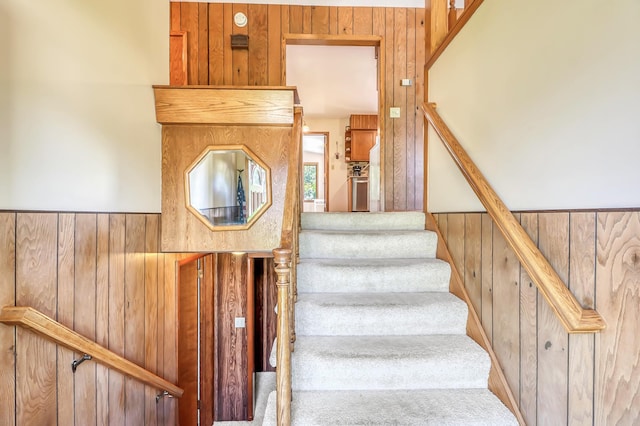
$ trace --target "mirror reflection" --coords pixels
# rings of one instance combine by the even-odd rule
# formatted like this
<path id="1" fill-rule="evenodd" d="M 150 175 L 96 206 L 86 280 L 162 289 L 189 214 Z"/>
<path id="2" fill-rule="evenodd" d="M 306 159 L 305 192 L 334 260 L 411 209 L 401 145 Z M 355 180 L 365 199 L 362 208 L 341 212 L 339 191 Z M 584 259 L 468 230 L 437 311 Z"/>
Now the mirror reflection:
<path id="1" fill-rule="evenodd" d="M 263 163 L 244 146 L 220 146 L 209 147 L 190 169 L 187 174 L 187 191 L 190 210 L 211 226 L 219 227 L 250 225 L 270 204 L 270 175 L 268 167 Z"/>

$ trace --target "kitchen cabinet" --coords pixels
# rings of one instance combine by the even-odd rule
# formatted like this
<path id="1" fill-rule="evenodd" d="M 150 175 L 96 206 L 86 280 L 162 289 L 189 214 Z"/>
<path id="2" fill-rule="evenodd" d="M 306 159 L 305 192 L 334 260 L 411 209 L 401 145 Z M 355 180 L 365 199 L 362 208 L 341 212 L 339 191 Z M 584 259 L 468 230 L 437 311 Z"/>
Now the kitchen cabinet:
<path id="1" fill-rule="evenodd" d="M 369 161 L 369 151 L 374 146 L 378 132 L 378 115 L 350 115 L 350 125 L 346 128 L 345 135 L 345 161 L 350 162 Z"/>
<path id="2" fill-rule="evenodd" d="M 351 161 L 369 161 L 369 152 L 375 143 L 377 134 L 377 130 L 351 130 Z"/>

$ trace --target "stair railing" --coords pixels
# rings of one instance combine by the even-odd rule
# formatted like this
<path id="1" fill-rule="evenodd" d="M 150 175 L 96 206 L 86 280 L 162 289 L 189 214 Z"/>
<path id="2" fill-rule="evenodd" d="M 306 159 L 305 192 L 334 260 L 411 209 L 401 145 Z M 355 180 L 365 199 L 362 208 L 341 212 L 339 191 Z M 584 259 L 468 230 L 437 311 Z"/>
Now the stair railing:
<path id="1" fill-rule="evenodd" d="M 280 247 L 273 250 L 275 267 L 277 278 L 277 304 L 276 367 L 276 385 L 277 397 L 276 402 L 277 426 L 289 426 L 291 422 L 291 353 L 294 349 L 295 335 L 295 305 L 297 294 L 296 266 L 298 257 L 298 237 L 299 233 L 302 193 L 301 177 L 302 167 L 301 155 L 302 135 L 302 108 L 294 107 L 294 123 L 290 147 L 284 209 Z"/>
<path id="2" fill-rule="evenodd" d="M 431 23 L 427 26 L 428 32 L 427 58 L 425 69 L 428 70 L 460 31 L 483 2 L 485 0 L 464 0 L 462 9 L 455 6 L 460 5 L 456 0 L 428 0 L 426 11 L 426 19 Z"/>
<path id="3" fill-rule="evenodd" d="M 597 332 L 605 328 L 606 324 L 598 312 L 592 309 L 584 309 L 579 303 L 535 244 L 495 192 L 482 174 L 436 111 L 433 103 L 423 103 L 422 108 L 426 119 L 439 136 L 445 147 L 471 187 L 497 226 L 546 301 L 569 333 L 586 333 Z"/>
<path id="4" fill-rule="evenodd" d="M 73 373 L 84 360 L 93 360 L 107 367 L 162 391 L 156 396 L 156 402 L 163 397 L 168 395 L 179 398 L 183 395 L 183 389 L 116 354 L 102 346 L 90 340 L 31 307 L 4 306 L 0 312 L 0 322 L 9 325 L 20 326 L 70 350 L 84 355 L 79 359 L 74 361 L 71 366 Z"/>

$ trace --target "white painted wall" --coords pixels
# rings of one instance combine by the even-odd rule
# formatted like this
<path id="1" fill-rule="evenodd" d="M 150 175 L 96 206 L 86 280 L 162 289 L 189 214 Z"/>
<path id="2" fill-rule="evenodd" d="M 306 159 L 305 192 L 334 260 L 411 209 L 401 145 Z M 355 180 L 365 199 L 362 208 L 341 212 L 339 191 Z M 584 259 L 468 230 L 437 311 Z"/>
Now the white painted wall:
<path id="1" fill-rule="evenodd" d="M 334 212 L 343 212 L 347 211 L 348 197 L 347 174 L 347 164 L 344 158 L 344 138 L 345 128 L 349 123 L 349 117 L 343 118 L 328 119 L 314 118 L 304 118 L 307 124 L 312 132 L 329 132 L 329 168 L 328 172 L 329 182 L 329 211 Z M 336 152 L 340 155 L 336 160 Z"/>
<path id="2" fill-rule="evenodd" d="M 484 3 L 430 71 L 430 100 L 437 103 L 440 113 L 510 209 L 618 208 L 640 206 L 640 49 L 640 3 L 636 0 L 619 0 L 607 2 L 588 0 L 517 2 L 510 0 L 493 0 Z M 429 210 L 434 211 L 481 211 L 481 206 L 443 149 L 436 135 L 429 131 Z"/>
<path id="3" fill-rule="evenodd" d="M 160 211 L 161 169 L 161 128 L 155 121 L 152 84 L 168 84 L 168 44 L 169 2 L 153 0 L 82 0 L 49 0 L 42 2 L 18 0 L 3 0 L 0 4 L 0 144 L 0 209 L 68 210 L 79 211 Z"/>

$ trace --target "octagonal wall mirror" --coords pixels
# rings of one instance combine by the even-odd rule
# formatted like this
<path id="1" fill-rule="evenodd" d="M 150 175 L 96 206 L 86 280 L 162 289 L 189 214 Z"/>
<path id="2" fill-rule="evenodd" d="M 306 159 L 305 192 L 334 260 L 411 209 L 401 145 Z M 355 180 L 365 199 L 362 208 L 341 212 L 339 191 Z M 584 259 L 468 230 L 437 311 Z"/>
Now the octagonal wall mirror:
<path id="1" fill-rule="evenodd" d="M 213 145 L 206 148 L 185 171 L 185 191 L 187 208 L 206 225 L 213 230 L 247 229 L 271 206 L 271 173 L 269 167 L 244 145 Z"/>

